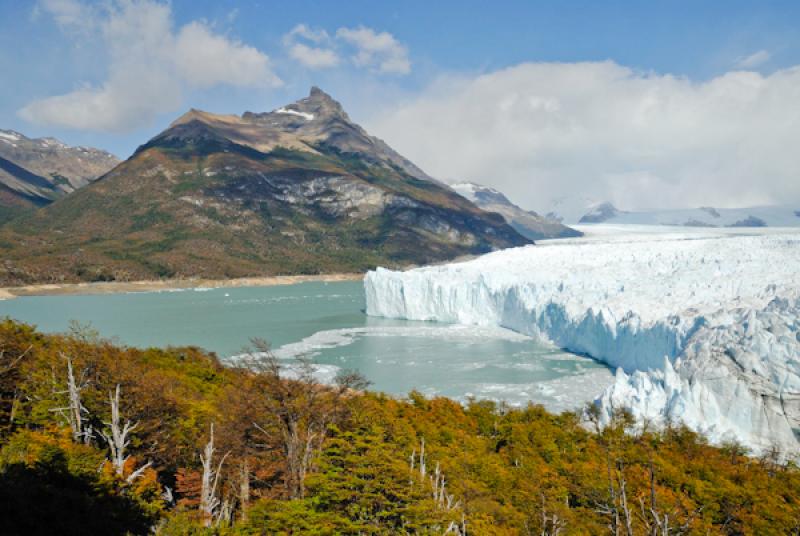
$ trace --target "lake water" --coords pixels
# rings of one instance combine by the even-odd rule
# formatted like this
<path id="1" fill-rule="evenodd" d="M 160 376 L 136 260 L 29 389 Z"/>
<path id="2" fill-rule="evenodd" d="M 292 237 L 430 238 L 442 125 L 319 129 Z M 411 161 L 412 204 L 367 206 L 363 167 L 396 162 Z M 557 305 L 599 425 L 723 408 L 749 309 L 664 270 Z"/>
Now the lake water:
<path id="1" fill-rule="evenodd" d="M 123 294 L 25 297 L 0 302 L 0 317 L 7 316 L 36 325 L 45 332 L 66 332 L 71 320 L 88 323 L 103 336 L 131 346 L 196 345 L 215 352 L 223 359 L 239 354 L 253 336 L 269 340 L 279 357 L 288 359 L 304 353 L 319 365 L 320 376 L 331 378 L 339 368 L 360 370 L 372 383 L 374 389 L 402 396 L 414 388 L 428 395 L 443 395 L 462 400 L 471 396 L 521 405 L 533 400 L 555 411 L 576 408 L 598 395 L 614 378 L 606 367 L 591 360 L 539 344 L 532 339 L 504 329 L 367 318 L 361 282 L 312 282 L 285 286 L 206 289 Z"/>

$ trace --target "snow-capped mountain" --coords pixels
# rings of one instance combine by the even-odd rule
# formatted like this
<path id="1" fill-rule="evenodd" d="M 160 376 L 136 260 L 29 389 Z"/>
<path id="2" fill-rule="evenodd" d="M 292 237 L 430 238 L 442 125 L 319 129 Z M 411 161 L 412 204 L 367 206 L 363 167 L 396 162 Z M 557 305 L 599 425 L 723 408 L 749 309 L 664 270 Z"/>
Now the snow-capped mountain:
<path id="1" fill-rule="evenodd" d="M 579 223 L 602 223 L 613 219 L 625 213 L 619 210 L 612 204 L 608 202 L 604 202 L 594 206 L 592 209 L 580 218 Z"/>
<path id="2" fill-rule="evenodd" d="M 0 223 L 13 218 L 31 209 L 45 205 L 91 182 L 115 166 L 120 161 L 109 153 L 98 149 L 83 147 L 71 147 L 54 138 L 29 138 L 16 131 L 0 129 Z"/>
<path id="3" fill-rule="evenodd" d="M 604 205 L 612 206 L 607 201 L 599 200 L 581 196 L 562 196 L 552 200 L 549 204 L 543 211 L 546 217 L 563 223 L 568 225 L 579 223 L 584 216 L 593 213 L 597 207 Z"/>
<path id="4" fill-rule="evenodd" d="M 118 164 L 120 160 L 108 152 L 96 148 L 70 146 L 52 137 L 40 138 L 29 138 L 18 132 L 0 129 L 0 158 L 10 161 L 32 173 L 42 177 L 55 184 L 57 188 L 65 192 L 69 192 L 86 185 Z"/>
<path id="5" fill-rule="evenodd" d="M 583 217 L 579 222 L 586 223 L 667 225 L 693 227 L 791 227 L 800 226 L 800 204 L 796 205 L 750 207 L 729 209 L 706 207 L 691 209 L 640 211 L 615 211 L 600 215 L 595 211 Z"/>
<path id="6" fill-rule="evenodd" d="M 681 422 L 718 443 L 734 438 L 757 452 L 777 444 L 784 452 L 800 452 L 794 431 L 800 424 L 800 232 L 783 230 L 695 229 L 656 234 L 608 234 L 487 254 L 475 260 L 402 272 L 379 269 L 366 276 L 367 313 L 374 316 L 500 326 L 553 342 L 556 346 L 587 354 L 618 369 L 616 383 L 598 400 L 606 420 L 614 408 L 626 407 L 638 417 L 653 422 Z"/>
<path id="7" fill-rule="evenodd" d="M 553 200 L 546 213 L 547 217 L 569 224 L 603 223 L 612 224 L 657 225 L 692 227 L 791 227 L 800 226 L 800 204 L 790 205 L 759 206 L 738 208 L 717 208 L 708 206 L 683 209 L 621 210 L 609 201 L 599 201 L 583 197 L 569 197 L 565 196 Z"/>
<path id="8" fill-rule="evenodd" d="M 398 153 L 382 140 L 369 134 L 359 125 L 352 121 L 340 103 L 315 85 L 307 97 L 269 112 L 245 112 L 241 116 L 216 114 L 194 109 L 186 113 L 171 124 L 169 129 L 149 142 L 161 142 L 167 139 L 186 139 L 198 134 L 207 135 L 209 129 L 213 129 L 215 136 L 266 154 L 278 148 L 314 154 L 333 150 L 341 154 L 356 155 L 366 163 L 377 165 L 390 169 L 400 169 L 404 173 L 417 179 L 437 182 L 409 160 Z"/>
<path id="9" fill-rule="evenodd" d="M 534 240 L 571 237 L 581 236 L 582 233 L 564 225 L 557 221 L 543 217 L 532 211 L 527 211 L 514 204 L 501 192 L 492 188 L 469 182 L 449 184 L 452 189 L 484 210 L 501 214 L 509 224 L 518 232 L 527 238 Z"/>

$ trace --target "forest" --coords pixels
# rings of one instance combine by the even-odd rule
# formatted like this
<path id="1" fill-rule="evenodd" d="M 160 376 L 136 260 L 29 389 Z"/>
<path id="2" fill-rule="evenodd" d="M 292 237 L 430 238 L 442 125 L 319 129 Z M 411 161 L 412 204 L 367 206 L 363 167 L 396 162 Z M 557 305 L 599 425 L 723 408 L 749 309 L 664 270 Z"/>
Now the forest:
<path id="1" fill-rule="evenodd" d="M 43 334 L 31 326 L 8 319 L 0 320 L 0 526 L 2 534 L 313 535 L 451 534 L 456 535 L 740 535 L 800 534 L 800 474 L 794 462 L 776 450 L 756 456 L 734 443 L 711 447 L 703 438 L 676 423 L 661 429 L 636 424 L 621 411 L 610 426 L 600 428 L 591 406 L 582 411 L 555 415 L 534 404 L 520 409 L 477 399 L 464 404 L 445 398 L 427 398 L 414 391 L 402 399 L 370 391 L 368 383 L 356 372 L 342 372 L 330 386 L 318 383 L 307 359 L 286 365 L 270 354 L 268 342 L 253 340 L 247 358 L 224 367 L 215 355 L 194 347 L 136 349 L 106 341 L 86 326 L 75 325 L 64 335 Z"/>

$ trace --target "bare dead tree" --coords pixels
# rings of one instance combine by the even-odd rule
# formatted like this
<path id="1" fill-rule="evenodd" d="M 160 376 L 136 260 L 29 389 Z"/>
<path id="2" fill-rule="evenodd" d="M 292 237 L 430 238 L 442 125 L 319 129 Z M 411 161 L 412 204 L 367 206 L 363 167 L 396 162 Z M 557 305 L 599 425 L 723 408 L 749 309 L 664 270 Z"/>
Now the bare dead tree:
<path id="1" fill-rule="evenodd" d="M 648 464 L 648 468 L 650 484 L 648 505 L 643 496 L 639 498 L 640 508 L 640 515 L 648 536 L 679 536 L 689 533 L 693 522 L 697 515 L 702 511 L 702 506 L 689 514 L 676 507 L 668 513 L 660 509 L 657 499 L 656 481 L 654 465 L 652 459 Z"/>
<path id="2" fill-rule="evenodd" d="M 315 379 L 313 363 L 303 356 L 297 358 L 295 364 L 284 373 L 284 368 L 265 340 L 253 339 L 255 351 L 250 353 L 246 360 L 248 367 L 258 373 L 263 381 L 267 413 L 272 418 L 267 422 L 252 424 L 263 433 L 268 442 L 277 440 L 277 447 L 282 453 L 286 466 L 285 480 L 287 492 L 290 498 L 305 498 L 305 477 L 313 469 L 315 456 L 320 451 L 329 431 L 330 426 L 346 417 L 347 406 L 344 399 L 350 391 L 364 388 L 369 384 L 360 374 L 347 372 L 338 375 L 333 386 L 324 386 Z"/>
<path id="3" fill-rule="evenodd" d="M 598 501 L 595 505 L 596 511 L 609 519 L 609 532 L 615 536 L 623 534 L 627 536 L 633 536 L 633 513 L 628 498 L 627 480 L 625 473 L 625 461 L 621 458 L 617 458 L 613 455 L 614 445 L 619 439 L 620 435 L 630 432 L 635 421 L 632 415 L 626 409 L 612 409 L 609 425 L 604 428 L 600 426 L 600 410 L 597 405 L 591 404 L 584 411 L 585 416 L 594 426 L 599 436 L 599 441 L 605 451 L 608 488 L 608 498 L 604 501 Z"/>
<path id="4" fill-rule="evenodd" d="M 781 447 L 777 444 L 774 443 L 763 452 L 759 458 L 760 464 L 767 470 L 767 474 L 771 477 L 773 477 L 786 466 L 782 463 L 786 457 L 782 451 Z"/>
<path id="5" fill-rule="evenodd" d="M 542 529 L 539 536 L 559 536 L 566 527 L 566 520 L 562 519 L 556 512 L 549 512 L 548 510 L 544 493 L 540 493 L 541 501 L 541 517 Z"/>
<path id="6" fill-rule="evenodd" d="M 427 469 L 427 458 L 425 452 L 425 442 L 423 437 L 420 441 L 420 453 L 418 463 L 416 459 L 416 449 L 413 450 L 410 459 L 410 464 L 411 484 L 414 485 L 414 470 L 415 464 L 418 468 L 418 481 L 423 485 L 429 482 L 433 499 L 435 504 L 438 509 L 447 511 L 460 509 L 461 505 L 460 501 L 456 501 L 454 496 L 447 492 L 446 480 L 438 461 L 432 474 L 426 479 Z"/>
<path id="7" fill-rule="evenodd" d="M 93 434 L 91 425 L 87 424 L 88 420 L 84 417 L 89 411 L 82 405 L 81 394 L 82 390 L 86 388 L 87 384 L 85 379 L 86 371 L 81 372 L 81 378 L 76 380 L 72 361 L 71 357 L 62 353 L 61 356 L 67 362 L 67 387 L 66 391 L 60 391 L 59 394 L 68 394 L 67 406 L 53 409 L 51 411 L 60 413 L 64 418 L 70 427 L 73 439 L 76 442 L 90 443 Z"/>
<path id="8" fill-rule="evenodd" d="M 429 486 L 436 509 L 441 511 L 461 513 L 461 522 L 451 521 L 445 530 L 444 535 L 451 534 L 455 536 L 467 536 L 467 526 L 465 513 L 460 501 L 455 500 L 454 496 L 447 492 L 446 480 L 438 460 L 433 471 L 429 476 L 427 471 L 428 460 L 425 449 L 425 441 L 423 436 L 420 440 L 419 457 L 415 447 L 409 459 L 410 475 L 410 485 L 417 483 L 422 486 Z"/>
<path id="9" fill-rule="evenodd" d="M 606 460 L 608 491 L 608 501 L 596 504 L 596 511 L 601 514 L 609 518 L 609 530 L 612 535 L 619 536 L 621 528 L 620 515 L 617 496 L 616 481 L 613 474 L 611 455 L 610 451 L 606 446 Z"/>
<path id="10" fill-rule="evenodd" d="M 240 516 L 243 521 L 247 520 L 250 498 L 250 479 L 251 479 L 249 463 L 247 458 L 244 458 L 240 465 L 239 485 L 239 501 L 241 516 Z"/>
<path id="11" fill-rule="evenodd" d="M 10 430 L 13 426 L 20 401 L 20 393 L 17 385 L 18 375 L 18 365 L 29 353 L 34 346 L 30 345 L 24 351 L 12 353 L 0 345 L 0 425 L 6 425 Z"/>
<path id="12" fill-rule="evenodd" d="M 29 352 L 33 347 L 31 344 L 25 351 L 14 357 L 7 356 L 7 353 L 5 349 L 0 349 L 0 377 L 2 377 L 14 370 L 19 363 Z"/>
<path id="13" fill-rule="evenodd" d="M 164 486 L 164 490 L 161 495 L 162 500 L 169 506 L 172 506 L 175 502 L 173 491 L 169 486 Z"/>
<path id="14" fill-rule="evenodd" d="M 632 522 L 632 513 L 628 502 L 627 493 L 627 482 L 624 470 L 625 468 L 623 460 L 618 460 L 617 465 L 617 476 L 619 488 L 620 508 L 625 524 L 626 536 L 634 536 Z"/>
<path id="15" fill-rule="evenodd" d="M 219 526 L 225 524 L 230 524 L 233 518 L 234 501 L 229 498 L 226 498 L 221 501 L 215 520 L 215 525 Z"/>
<path id="16" fill-rule="evenodd" d="M 210 424 L 210 431 L 209 440 L 204 449 L 204 453 L 200 455 L 201 463 L 203 468 L 201 482 L 201 494 L 199 507 L 203 520 L 204 526 L 210 527 L 219 511 L 220 503 L 217 493 L 222 467 L 228 455 L 226 452 L 215 468 L 214 463 L 215 448 L 214 445 L 214 424 Z"/>
<path id="17" fill-rule="evenodd" d="M 121 425 L 120 403 L 121 387 L 118 383 L 114 393 L 109 393 L 109 397 L 111 409 L 111 421 L 104 424 L 109 427 L 109 431 L 102 431 L 101 434 L 108 445 L 111 453 L 111 463 L 117 475 L 121 477 L 124 475 L 125 465 L 129 457 L 125 452 L 130 443 L 128 437 L 130 433 L 138 427 L 138 423 L 131 423 L 128 419 Z M 145 470 L 151 466 L 151 461 L 131 472 L 127 479 L 128 482 L 132 482 L 137 478 L 143 474 Z"/>
<path id="18" fill-rule="evenodd" d="M 608 501 L 597 503 L 595 507 L 597 512 L 609 518 L 609 532 L 615 536 L 623 534 L 627 536 L 634 536 L 633 525 L 633 515 L 628 498 L 627 480 L 625 474 L 625 462 L 620 459 L 612 462 L 611 453 L 607 450 Z"/>

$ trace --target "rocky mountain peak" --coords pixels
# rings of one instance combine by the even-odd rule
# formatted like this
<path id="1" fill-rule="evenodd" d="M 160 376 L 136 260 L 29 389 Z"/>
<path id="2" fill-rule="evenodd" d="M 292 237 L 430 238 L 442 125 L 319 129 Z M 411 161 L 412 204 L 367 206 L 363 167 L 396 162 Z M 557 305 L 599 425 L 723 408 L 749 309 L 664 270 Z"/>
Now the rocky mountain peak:
<path id="1" fill-rule="evenodd" d="M 579 219 L 579 223 L 601 223 L 614 217 L 621 213 L 611 202 L 602 202 L 593 207 L 590 212 L 589 212 Z"/>
<path id="2" fill-rule="evenodd" d="M 53 137 L 30 138 L 16 131 L 0 129 L 0 223 L 13 219 L 23 211 L 48 204 L 100 177 L 119 163 L 118 159 L 109 153 L 98 149 L 87 147 L 71 147 Z"/>
<path id="3" fill-rule="evenodd" d="M 296 151 L 316 153 L 334 150 L 336 153 L 357 155 L 371 165 L 376 165 L 386 168 L 400 168 L 408 175 L 420 180 L 433 180 L 414 164 L 397 153 L 380 139 L 370 135 L 361 127 L 351 120 L 340 103 L 318 87 L 314 86 L 306 97 L 268 112 L 246 112 L 241 115 L 220 115 L 193 109 L 174 121 L 169 128 L 138 149 L 143 150 L 163 144 L 190 144 L 205 143 L 212 139 L 217 143 L 231 143 L 252 148 L 263 153 L 268 153 L 279 147 Z"/>
<path id="4" fill-rule="evenodd" d="M 457 193 L 476 203 L 480 206 L 480 203 L 491 204 L 497 204 L 511 206 L 513 205 L 503 193 L 493 188 L 470 182 L 464 182 L 450 185 Z"/>
<path id="5" fill-rule="evenodd" d="M 305 109 L 309 112 L 314 113 L 321 117 L 337 116 L 349 121 L 349 117 L 344 110 L 341 104 L 317 86 L 313 86 L 310 91 L 309 96 L 296 102 L 294 105 L 301 109 Z"/>
<path id="6" fill-rule="evenodd" d="M 120 162 L 115 156 L 105 151 L 88 147 L 76 147 L 70 146 L 53 137 L 30 138 L 16 131 L 0 129 L 0 158 L 7 160 L 33 174 L 42 177 L 57 189 L 67 193 L 85 185 L 108 171 Z"/>
<path id="7" fill-rule="evenodd" d="M 317 86 L 313 86 L 308 96 L 290 104 L 280 107 L 268 114 L 252 114 L 251 117 L 274 120 L 276 115 L 281 115 L 279 119 L 302 123 L 306 122 L 323 123 L 338 119 L 349 123 L 350 119 L 341 104 Z"/>
<path id="8" fill-rule="evenodd" d="M 544 218 L 535 212 L 525 210 L 514 204 L 501 192 L 493 188 L 470 182 L 462 182 L 449 185 L 455 192 L 476 204 L 481 209 L 499 214 L 518 232 L 527 238 L 534 240 L 549 238 L 559 238 L 580 236 L 581 233 L 549 218 Z"/>

